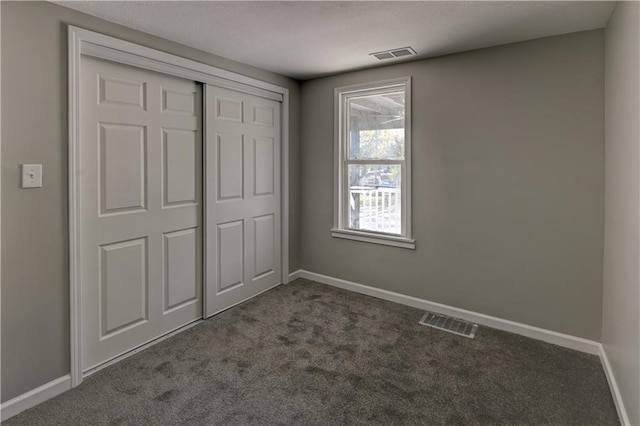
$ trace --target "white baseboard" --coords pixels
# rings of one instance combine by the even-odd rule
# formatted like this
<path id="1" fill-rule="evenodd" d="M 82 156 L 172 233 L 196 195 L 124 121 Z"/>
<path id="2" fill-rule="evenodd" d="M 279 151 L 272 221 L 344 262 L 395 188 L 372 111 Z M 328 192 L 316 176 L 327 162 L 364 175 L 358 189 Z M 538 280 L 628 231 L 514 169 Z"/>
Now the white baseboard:
<path id="1" fill-rule="evenodd" d="M 0 418 L 3 421 L 25 410 L 35 406 L 68 390 L 71 388 L 71 375 L 66 375 L 16 397 L 0 405 Z"/>
<path id="2" fill-rule="evenodd" d="M 452 316 L 493 328 L 517 334 L 538 340 L 575 350 L 595 355 L 600 355 L 600 343 L 590 340 L 553 331 L 458 308 L 369 286 L 303 270 L 302 270 L 295 272 L 299 277 L 378 298 L 425 310 Z"/>
<path id="3" fill-rule="evenodd" d="M 606 352 L 604 345 L 600 345 L 600 356 L 606 376 L 612 395 L 620 421 L 622 426 L 630 426 L 631 424 L 622 397 L 616 378 Z"/>
<path id="4" fill-rule="evenodd" d="M 289 281 L 287 282 L 290 282 L 296 279 L 301 277 L 301 273 L 304 272 L 300 269 L 296 270 L 298 271 L 291 272 L 288 276 Z"/>

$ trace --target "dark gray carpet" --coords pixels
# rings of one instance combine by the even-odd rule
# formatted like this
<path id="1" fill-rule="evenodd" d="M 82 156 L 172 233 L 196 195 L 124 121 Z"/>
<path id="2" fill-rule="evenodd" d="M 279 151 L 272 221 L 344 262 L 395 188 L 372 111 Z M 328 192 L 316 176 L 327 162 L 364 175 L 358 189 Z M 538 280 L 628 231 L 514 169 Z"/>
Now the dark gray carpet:
<path id="1" fill-rule="evenodd" d="M 481 327 L 474 341 L 417 324 L 423 312 L 412 308 L 302 280 L 296 281 L 268 292 L 93 375 L 80 386 L 6 421 L 8 425 L 187 425 L 234 424 L 238 425 L 419 424 L 491 424 L 618 425 L 617 416 L 599 358 L 511 334 Z"/>

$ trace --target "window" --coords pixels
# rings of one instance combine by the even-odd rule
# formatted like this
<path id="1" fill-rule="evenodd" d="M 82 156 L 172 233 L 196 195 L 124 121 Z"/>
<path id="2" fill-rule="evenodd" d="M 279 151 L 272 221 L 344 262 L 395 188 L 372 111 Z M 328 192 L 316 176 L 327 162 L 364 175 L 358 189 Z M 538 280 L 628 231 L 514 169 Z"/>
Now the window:
<path id="1" fill-rule="evenodd" d="M 335 215 L 332 236 L 337 237 L 414 249 L 415 241 L 411 239 L 410 166 L 410 78 L 396 80 L 353 86 L 337 88 L 335 92 L 335 136 L 336 162 Z"/>

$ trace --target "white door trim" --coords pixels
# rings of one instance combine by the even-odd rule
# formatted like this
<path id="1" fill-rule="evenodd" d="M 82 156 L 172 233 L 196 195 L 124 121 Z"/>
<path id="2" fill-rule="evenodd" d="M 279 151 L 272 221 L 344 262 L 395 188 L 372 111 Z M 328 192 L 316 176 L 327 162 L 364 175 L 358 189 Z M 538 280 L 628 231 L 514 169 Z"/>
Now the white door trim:
<path id="1" fill-rule="evenodd" d="M 1 80 L 1 71 L 0 73 L 0 164 L 2 164 L 1 145 L 2 145 L 1 138 Z M 0 13 L 0 47 L 1 45 L 1 12 Z M 0 201 L 1 199 L 1 181 L 0 177 Z M 0 421 L 2 421 L 1 417 L 1 413 L 2 409 L 0 407 Z M 1 244 L 0 242 L 0 258 L 1 260 Z M 0 240 L 1 242 L 1 225 L 0 227 Z M 285 275 L 285 271 L 283 271 L 283 280 Z M 1 69 L 1 58 L 0 60 L 0 71 Z M 1 200 L 0 202 L 0 212 L 1 210 Z M 0 268 L 0 278 L 1 276 L 1 266 Z M 1 351 L 1 341 L 0 343 L 0 353 Z M 0 402 L 1 400 L 1 390 L 0 393 Z M 1 366 L 0 368 L 0 377 L 1 375 Z M 0 305 L 1 303 L 1 296 L 0 298 Z M 1 52 L 0 53 L 0 59 L 1 57 Z M 0 284 L 1 289 L 1 283 Z M 1 219 L 0 222 L 1 224 Z M 0 10 L 1 11 L 1 7 Z M 1 47 L 0 50 L 1 51 Z M 1 278 L 0 281 L 1 282 Z"/>
<path id="2" fill-rule="evenodd" d="M 281 195 L 282 283 L 288 282 L 289 262 L 289 162 L 289 90 L 286 88 L 153 49 L 77 27 L 68 26 L 68 94 L 69 158 L 68 173 L 69 183 L 69 250 L 70 272 L 70 365 L 71 386 L 75 387 L 82 382 L 81 302 L 80 269 L 81 262 L 80 241 L 79 142 L 79 113 L 80 59 L 83 54 L 192 80 L 275 100 L 281 102 L 281 132 L 282 138 Z M 202 136 L 206 139 L 206 125 Z"/>

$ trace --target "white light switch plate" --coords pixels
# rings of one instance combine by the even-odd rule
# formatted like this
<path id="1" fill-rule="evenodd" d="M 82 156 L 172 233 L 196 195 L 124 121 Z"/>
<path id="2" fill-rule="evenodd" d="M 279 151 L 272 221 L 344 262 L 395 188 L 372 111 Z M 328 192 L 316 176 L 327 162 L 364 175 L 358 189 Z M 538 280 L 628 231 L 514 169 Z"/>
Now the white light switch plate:
<path id="1" fill-rule="evenodd" d="M 22 164 L 22 188 L 35 188 L 42 187 L 42 164 Z"/>

